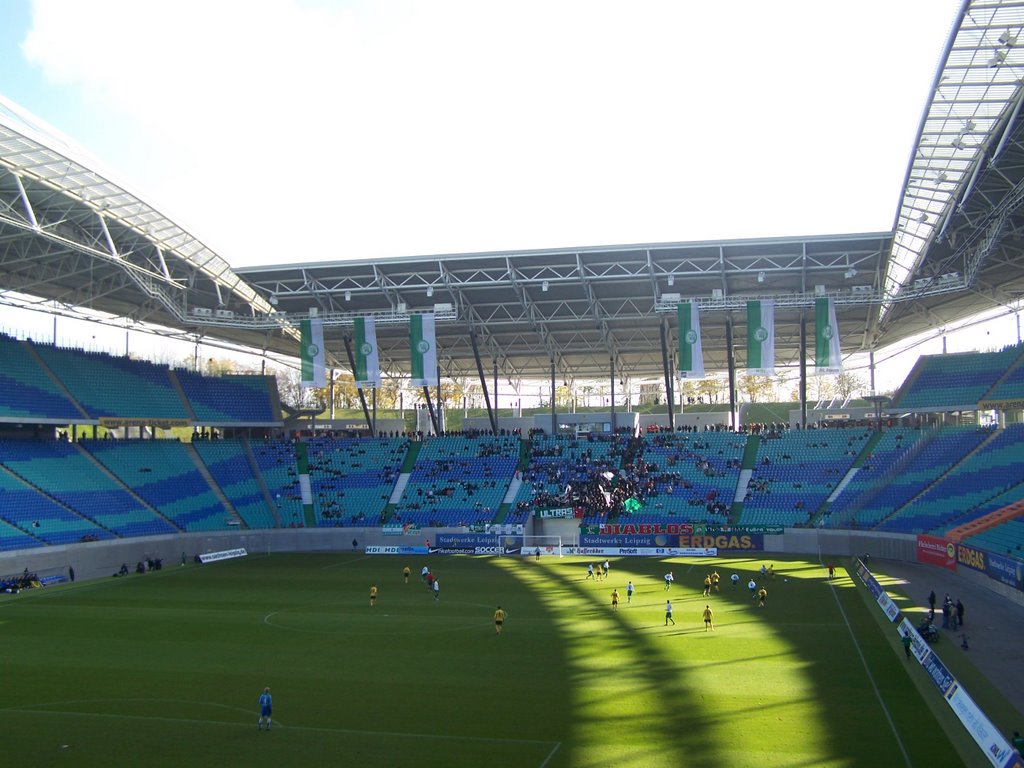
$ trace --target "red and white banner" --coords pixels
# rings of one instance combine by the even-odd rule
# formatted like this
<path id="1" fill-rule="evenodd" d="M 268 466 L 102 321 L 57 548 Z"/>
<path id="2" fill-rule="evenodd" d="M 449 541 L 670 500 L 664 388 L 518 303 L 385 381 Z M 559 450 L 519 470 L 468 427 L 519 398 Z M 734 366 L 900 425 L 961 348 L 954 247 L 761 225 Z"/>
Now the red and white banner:
<path id="1" fill-rule="evenodd" d="M 922 534 L 918 534 L 917 539 L 917 561 L 923 563 L 933 565 L 955 571 L 957 566 L 956 547 L 954 542 L 938 537 Z"/>

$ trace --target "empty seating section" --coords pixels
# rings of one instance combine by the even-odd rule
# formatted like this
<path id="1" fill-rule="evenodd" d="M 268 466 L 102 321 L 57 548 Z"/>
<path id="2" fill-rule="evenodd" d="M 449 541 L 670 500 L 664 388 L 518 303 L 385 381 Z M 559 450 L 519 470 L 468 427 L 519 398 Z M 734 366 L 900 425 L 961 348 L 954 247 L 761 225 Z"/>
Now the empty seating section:
<path id="1" fill-rule="evenodd" d="M 339 438 L 325 437 L 311 439 L 307 442 L 309 474 L 314 506 L 319 526 L 351 526 L 380 525 L 382 514 L 398 479 L 410 442 L 404 438 Z"/>
<path id="2" fill-rule="evenodd" d="M 104 508 L 104 502 L 117 499 L 119 494 L 126 497 L 115 483 L 105 476 L 70 444 L 65 442 L 0 441 L 0 462 L 9 472 L 0 470 L 0 517 L 28 533 L 50 544 L 66 544 L 89 540 L 112 539 L 116 534 L 84 515 Z"/>
<path id="3" fill-rule="evenodd" d="M 248 423 L 263 424 L 279 421 L 272 411 L 269 389 L 269 377 L 260 375 L 227 375 L 216 377 L 206 376 L 184 369 L 175 369 L 173 373 L 180 384 L 198 421 L 208 423 Z"/>
<path id="4" fill-rule="evenodd" d="M 530 460 L 511 508 L 504 522 L 513 524 L 526 523 L 535 508 L 552 508 L 572 506 L 572 489 L 566 494 L 566 486 L 573 486 L 579 491 L 595 480 L 599 473 L 610 472 L 617 473 L 621 463 L 620 441 L 611 435 L 590 433 L 586 435 L 557 435 L 535 434 L 530 441 Z"/>
<path id="5" fill-rule="evenodd" d="M 276 518 L 268 507 L 266 499 L 253 471 L 245 445 L 241 440 L 196 440 L 191 444 L 202 459 L 212 477 L 238 514 L 250 529 L 277 528 Z"/>
<path id="6" fill-rule="evenodd" d="M 104 441 L 82 443 L 101 463 L 149 504 L 186 531 L 224 530 L 230 527 L 230 515 L 196 467 L 184 444 L 171 440 L 140 440 Z"/>
<path id="7" fill-rule="evenodd" d="M 1022 480 L 1020 468 L 1024 461 L 1024 425 L 1012 425 L 994 434 L 975 452 L 956 464 L 911 504 L 901 509 L 879 526 L 880 530 L 918 533 L 962 523 L 979 516 L 978 507 L 994 497 L 1019 484 Z"/>
<path id="8" fill-rule="evenodd" d="M 0 552 L 27 549 L 45 546 L 47 542 L 29 535 L 3 518 L 3 491 L 0 487 Z"/>
<path id="9" fill-rule="evenodd" d="M 514 436 L 442 436 L 427 439 L 422 448 L 401 499 L 397 505 L 392 519 L 397 522 L 444 526 L 471 525 L 492 521 L 507 490 L 519 459 L 519 438 Z"/>
<path id="10" fill-rule="evenodd" d="M 886 429 L 873 449 L 837 498 L 830 503 L 829 512 L 829 524 L 843 525 L 846 519 L 845 513 L 861 500 L 884 484 L 887 475 L 901 458 L 910 454 L 919 440 L 931 438 L 929 432 L 909 427 L 895 426 Z"/>
<path id="11" fill-rule="evenodd" d="M 249 440 L 249 445 L 258 468 L 277 508 L 282 527 L 297 527 L 303 525 L 303 508 L 299 481 L 295 448 L 291 441 L 286 439 Z"/>
<path id="12" fill-rule="evenodd" d="M 853 517 L 851 522 L 858 528 L 873 528 L 911 500 L 983 441 L 990 433 L 971 427 L 945 427 L 931 433 L 915 447 L 916 452 L 911 452 L 904 458 L 899 459 L 891 471 L 886 474 L 886 482 L 866 499 L 856 501 L 851 509 Z"/>
<path id="13" fill-rule="evenodd" d="M 1003 523 L 995 527 L 966 539 L 964 543 L 968 545 L 987 550 L 994 553 L 1011 556 L 1018 558 L 1024 558 L 1024 520 L 1017 518 Z"/>
<path id="14" fill-rule="evenodd" d="M 188 412 L 171 382 L 167 367 L 103 354 L 63 349 L 48 345 L 36 344 L 34 349 L 77 401 L 94 417 L 110 416 L 115 417 L 165 419 L 188 419 Z"/>
<path id="15" fill-rule="evenodd" d="M 646 433 L 642 438 L 642 453 L 637 458 L 633 475 L 641 490 L 638 497 L 644 506 L 638 511 L 624 515 L 630 523 L 693 522 L 723 524 L 727 522 L 736 491 L 746 443 L 746 435 L 726 432 Z"/>
<path id="16" fill-rule="evenodd" d="M 0 334 L 0 360 L 4 361 L 0 369 L 0 417 L 23 417 L 43 419 L 66 419 L 70 421 L 81 418 L 82 414 L 65 394 L 30 354 L 25 344 Z"/>
<path id="17" fill-rule="evenodd" d="M 997 352 L 983 353 L 965 353 L 925 356 L 921 357 L 892 406 L 901 409 L 951 407 L 977 404 L 1021 355 L 1022 347 L 1018 344 Z"/>
<path id="18" fill-rule="evenodd" d="M 45 442 L 12 441 L 1 444 L 0 455 L 5 466 L 38 487 L 44 488 L 49 496 L 100 527 L 103 533 L 99 538 L 142 536 L 173 534 L 177 529 L 168 521 L 135 499 L 122 484 L 99 468 L 83 453 L 78 445 L 61 440 Z M 87 531 L 94 535 L 97 531 Z"/>
<path id="19" fill-rule="evenodd" d="M 849 470 L 871 436 L 869 429 L 795 430 L 761 436 L 758 452 L 747 488 L 740 523 L 750 525 L 806 525 Z"/>
<path id="20" fill-rule="evenodd" d="M 984 400 L 997 402 L 1002 401 L 1012 401 L 1017 402 L 1024 401 L 1024 365 L 1020 359 L 1015 364 L 995 386 L 985 395 Z"/>

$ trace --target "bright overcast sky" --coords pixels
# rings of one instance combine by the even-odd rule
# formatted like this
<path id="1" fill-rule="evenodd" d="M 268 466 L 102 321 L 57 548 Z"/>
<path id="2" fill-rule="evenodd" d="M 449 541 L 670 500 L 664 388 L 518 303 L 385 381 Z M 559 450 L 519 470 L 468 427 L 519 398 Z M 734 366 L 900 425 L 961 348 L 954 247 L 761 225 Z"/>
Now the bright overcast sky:
<path id="1" fill-rule="evenodd" d="M 952 0 L 859 0 L 855 2 L 752 2 L 454 1 L 144 0 L 4 0 L 0 92 L 42 118 L 88 151 L 117 180 L 192 231 L 234 265 L 605 244 L 890 231 L 919 122 L 959 2 Z"/>

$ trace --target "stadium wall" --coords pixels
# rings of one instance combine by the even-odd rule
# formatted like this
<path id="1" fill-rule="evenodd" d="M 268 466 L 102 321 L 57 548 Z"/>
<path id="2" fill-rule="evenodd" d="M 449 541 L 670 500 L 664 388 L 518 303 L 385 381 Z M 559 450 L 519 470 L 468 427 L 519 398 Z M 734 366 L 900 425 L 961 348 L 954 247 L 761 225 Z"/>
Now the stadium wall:
<path id="1" fill-rule="evenodd" d="M 21 550 L 0 554 L 0 577 L 20 574 L 26 569 L 42 576 L 67 576 L 69 565 L 75 569 L 76 580 L 108 578 L 125 562 L 133 575 L 139 560 L 161 559 L 165 568 L 180 567 L 182 551 L 191 565 L 195 555 L 244 547 L 250 555 L 305 552 L 352 552 L 354 539 L 360 552 L 367 546 L 421 546 L 427 541 L 436 542 L 438 534 L 463 534 L 462 528 L 428 528 L 419 530 L 415 536 L 384 535 L 380 528 L 346 528 L 320 528 L 204 533 L 138 538 Z M 776 553 L 817 557 L 823 562 L 849 557 L 865 557 L 917 563 L 917 537 L 912 535 L 841 531 L 789 529 L 784 535 L 764 535 L 764 555 Z M 959 577 L 992 590 L 1009 600 L 1024 605 L 1024 593 L 967 567 L 956 570 Z"/>

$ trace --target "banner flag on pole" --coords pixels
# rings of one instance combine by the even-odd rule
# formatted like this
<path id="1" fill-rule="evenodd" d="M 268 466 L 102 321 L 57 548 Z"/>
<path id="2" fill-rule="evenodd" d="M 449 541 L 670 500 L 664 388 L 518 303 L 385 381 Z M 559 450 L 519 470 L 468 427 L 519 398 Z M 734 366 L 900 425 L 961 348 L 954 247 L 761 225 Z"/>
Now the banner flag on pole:
<path id="1" fill-rule="evenodd" d="M 436 386 L 438 376 L 435 331 L 435 316 L 431 313 L 425 314 L 415 314 L 410 316 L 411 377 L 411 385 L 418 387 Z"/>
<path id="2" fill-rule="evenodd" d="M 381 379 L 374 318 L 370 317 L 357 317 L 355 321 L 354 329 L 355 363 L 354 378 L 357 389 L 374 389 L 379 388 Z"/>
<path id="3" fill-rule="evenodd" d="M 300 332 L 301 336 L 300 347 L 301 370 L 300 383 L 302 387 L 326 387 L 325 355 L 322 320 L 316 317 L 310 317 L 309 319 L 300 321 Z"/>
<path id="4" fill-rule="evenodd" d="M 686 302 L 677 304 L 678 320 L 678 337 L 679 350 L 678 377 L 682 379 L 701 379 L 705 377 L 698 309 L 697 303 Z"/>
<path id="5" fill-rule="evenodd" d="M 839 331 L 836 316 L 834 300 L 828 297 L 820 297 L 815 300 L 815 375 L 832 374 L 838 374 L 842 372 L 841 348 Z"/>
<path id="6" fill-rule="evenodd" d="M 747 301 L 747 374 L 758 376 L 770 376 L 774 374 L 774 302 L 771 300 Z"/>

